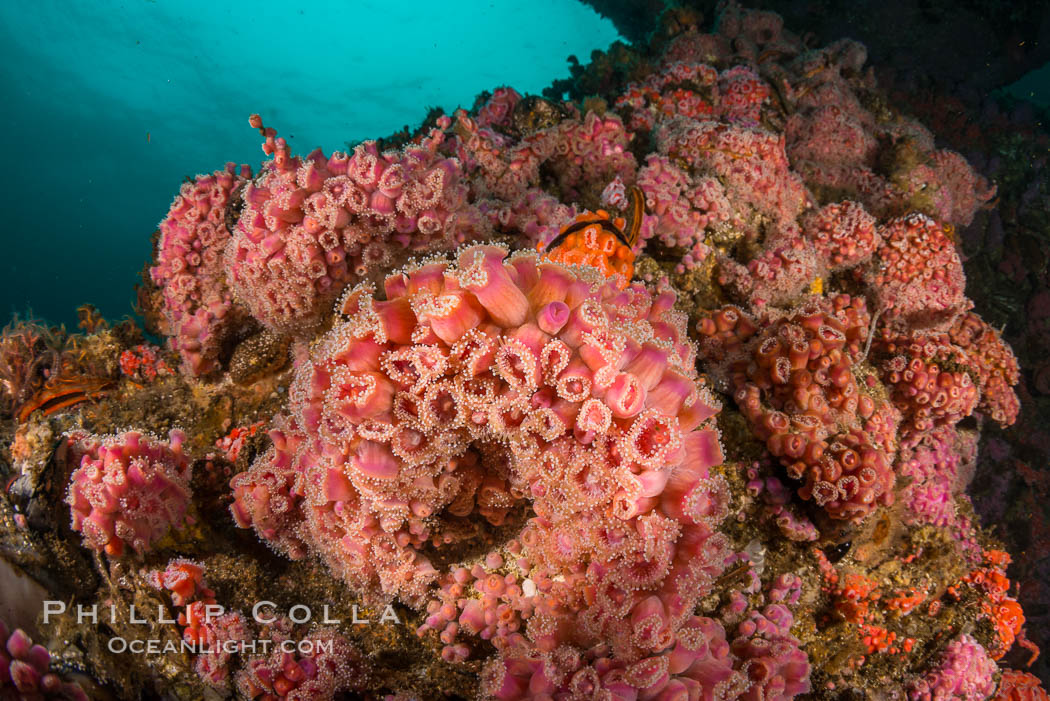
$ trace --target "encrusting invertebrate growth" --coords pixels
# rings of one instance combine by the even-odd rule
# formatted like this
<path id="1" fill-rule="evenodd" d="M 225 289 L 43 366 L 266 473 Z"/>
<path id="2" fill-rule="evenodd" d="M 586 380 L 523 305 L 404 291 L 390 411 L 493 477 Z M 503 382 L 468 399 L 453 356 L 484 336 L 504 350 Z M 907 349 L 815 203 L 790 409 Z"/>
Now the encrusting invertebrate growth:
<path id="1" fill-rule="evenodd" d="M 499 86 L 468 109 L 432 112 L 422 127 L 338 151 L 301 153 L 253 113 L 265 156 L 258 168 L 219 161 L 181 185 L 156 234 L 154 253 L 138 296 L 152 339 L 131 321 L 111 325 L 84 307 L 80 334 L 17 321 L 0 334 L 0 467 L 9 487 L 0 499 L 0 552 L 67 606 L 107 609 L 108 622 L 27 627 L 40 645 L 0 624 L 0 698 L 80 698 L 76 692 L 113 698 L 414 699 L 923 699 L 1047 698 L 1033 675 L 1046 616 L 1007 566 L 1028 560 L 996 540 L 967 495 L 972 480 L 989 490 L 1016 472 L 1034 495 L 1048 483 L 1012 443 L 1047 375 L 1028 349 L 1011 350 L 963 251 L 998 191 L 881 90 L 854 40 L 815 48 L 786 29 L 780 16 L 723 2 L 712 34 L 688 8 L 670 10 L 647 46 L 614 45 L 542 98 Z M 189 646 L 169 655 L 120 655 L 106 650 L 114 640 Z M 1031 301 L 1032 322 L 1050 329 L 1050 301 Z M 1004 182 L 1003 202 L 1017 201 L 1015 179 Z"/>

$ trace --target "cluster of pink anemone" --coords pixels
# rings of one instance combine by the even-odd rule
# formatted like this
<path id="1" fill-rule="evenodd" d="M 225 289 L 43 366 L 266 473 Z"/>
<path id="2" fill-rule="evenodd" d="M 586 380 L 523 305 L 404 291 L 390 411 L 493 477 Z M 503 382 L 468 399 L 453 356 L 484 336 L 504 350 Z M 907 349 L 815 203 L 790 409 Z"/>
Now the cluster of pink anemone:
<path id="1" fill-rule="evenodd" d="M 128 545 L 138 553 L 146 552 L 170 530 L 194 522 L 187 512 L 191 499 L 190 464 L 182 449 L 185 435 L 174 429 L 166 442 L 132 431 L 112 436 L 96 436 L 77 430 L 67 437 L 70 462 L 78 466 L 70 478 L 66 500 L 71 509 L 73 530 L 81 533 L 86 546 L 112 556 L 121 556 Z"/>
<path id="2" fill-rule="evenodd" d="M 226 222 L 226 211 L 232 196 L 251 176 L 251 168 L 228 163 L 225 168 L 184 183 L 159 228 L 155 265 L 150 268 L 150 278 L 162 291 L 163 332 L 169 336 L 172 349 L 181 356 L 183 372 L 194 375 L 206 374 L 217 368 L 223 341 L 244 316 L 225 280 L 225 250 L 230 237 Z"/>
<path id="3" fill-rule="evenodd" d="M 419 263 L 386 278 L 382 296 L 363 286 L 350 290 L 340 302 L 341 318 L 297 368 L 288 415 L 272 434 L 274 446 L 234 481 L 234 517 L 292 558 L 314 553 L 355 590 L 376 600 L 396 596 L 416 606 L 426 602 L 436 584 L 442 592 L 427 626 L 442 629 L 450 659 L 470 654 L 458 639 L 482 633 L 503 645 L 507 659 L 565 646 L 587 648 L 606 640 L 618 664 L 665 665 L 676 643 L 693 625 L 692 609 L 724 567 L 728 543 L 715 529 L 727 512 L 727 483 L 710 469 L 723 461 L 713 418 L 720 406 L 696 372 L 694 351 L 672 293 L 604 280 L 587 268 L 573 268 L 489 245 L 461 250 L 455 259 Z M 498 526 L 510 529 L 513 539 L 492 552 L 492 563 L 512 563 L 506 575 L 475 584 L 466 570 L 439 571 L 427 553 L 450 549 Z M 487 592 L 488 606 L 461 599 L 454 593 L 471 584 Z"/>

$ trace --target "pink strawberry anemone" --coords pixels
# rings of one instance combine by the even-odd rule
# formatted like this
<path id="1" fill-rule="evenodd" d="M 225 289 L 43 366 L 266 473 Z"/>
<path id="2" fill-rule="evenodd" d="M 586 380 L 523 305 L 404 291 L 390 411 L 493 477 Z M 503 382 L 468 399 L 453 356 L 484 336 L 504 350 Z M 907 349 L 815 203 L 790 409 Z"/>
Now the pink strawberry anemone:
<path id="1" fill-rule="evenodd" d="M 382 296 L 363 285 L 346 292 L 338 307 L 342 317 L 299 364 L 290 393 L 289 411 L 272 432 L 273 445 L 248 471 L 235 477 L 233 514 L 241 527 L 251 526 L 276 549 L 295 559 L 312 553 L 367 600 L 400 599 L 416 607 L 430 600 L 427 629 L 442 626 L 447 658 L 464 658 L 470 650 L 456 640 L 458 632 L 481 634 L 505 649 L 551 649 L 570 643 L 588 647 L 605 636 L 619 659 L 635 660 L 671 649 L 680 629 L 696 627 L 692 609 L 724 567 L 729 545 L 715 529 L 727 512 L 728 486 L 712 469 L 724 459 L 713 417 L 721 407 L 695 369 L 695 353 L 672 293 L 635 283 L 622 289 L 590 268 L 573 268 L 493 245 L 462 249 L 455 260 L 426 260 L 387 277 Z M 479 585 L 497 593 L 480 603 L 456 596 L 471 579 L 466 566 L 439 571 L 439 562 L 454 562 L 482 542 L 491 547 L 484 561 L 506 563 L 505 574 Z M 624 615 L 639 620 L 637 632 L 614 632 Z"/>

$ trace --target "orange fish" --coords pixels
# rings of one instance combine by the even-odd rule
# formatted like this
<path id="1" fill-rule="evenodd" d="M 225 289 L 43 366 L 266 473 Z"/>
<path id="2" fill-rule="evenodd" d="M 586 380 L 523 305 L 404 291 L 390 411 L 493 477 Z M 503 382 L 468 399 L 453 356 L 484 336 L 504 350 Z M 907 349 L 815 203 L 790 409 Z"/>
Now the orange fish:
<path id="1" fill-rule="evenodd" d="M 622 275 L 624 287 L 633 275 L 635 255 L 632 249 L 637 241 L 645 209 L 645 196 L 638 187 L 632 186 L 628 192 L 630 203 L 626 221 L 623 217 L 613 217 L 603 209 L 595 213 L 585 212 L 577 216 L 574 222 L 563 228 L 557 237 L 545 246 L 541 244 L 536 247 L 549 259 L 570 265 L 588 265 L 599 269 L 607 277 Z"/>

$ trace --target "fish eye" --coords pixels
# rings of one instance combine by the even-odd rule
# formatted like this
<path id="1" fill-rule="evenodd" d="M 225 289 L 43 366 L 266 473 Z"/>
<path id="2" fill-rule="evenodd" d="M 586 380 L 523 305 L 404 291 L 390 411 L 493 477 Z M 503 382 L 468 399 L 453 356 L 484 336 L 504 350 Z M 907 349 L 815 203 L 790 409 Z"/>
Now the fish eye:
<path id="1" fill-rule="evenodd" d="M 839 561 L 848 554 L 851 547 L 851 541 L 846 541 L 829 547 L 824 550 L 825 555 L 830 562 L 835 563 Z"/>

